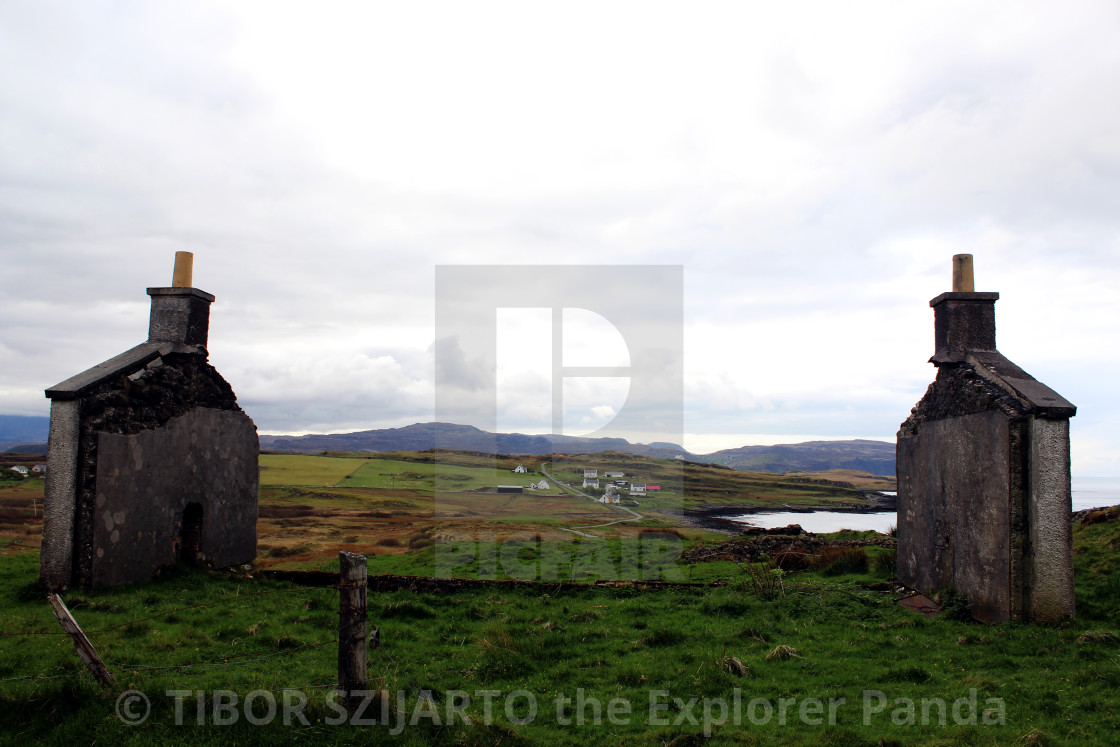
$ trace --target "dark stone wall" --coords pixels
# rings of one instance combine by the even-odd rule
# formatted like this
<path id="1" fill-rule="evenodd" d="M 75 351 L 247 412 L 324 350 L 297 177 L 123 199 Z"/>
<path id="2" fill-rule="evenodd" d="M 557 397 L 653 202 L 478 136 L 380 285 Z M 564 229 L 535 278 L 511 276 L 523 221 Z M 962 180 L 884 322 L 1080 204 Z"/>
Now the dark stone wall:
<path id="1" fill-rule="evenodd" d="M 899 437 L 912 436 L 921 423 L 947 418 L 993 411 L 1000 412 L 1010 418 L 1024 418 L 1029 412 L 1020 401 L 1000 387 L 977 374 L 971 367 L 966 365 L 956 366 L 943 365 L 938 368 L 936 380 L 931 383 L 923 397 L 900 427 Z"/>
<path id="2" fill-rule="evenodd" d="M 975 618 L 992 624 L 1009 620 L 1054 621 L 1073 616 L 1072 542 L 1066 529 L 1069 514 L 1068 419 L 1045 417 L 1049 411 L 1025 401 L 978 372 L 969 363 L 939 366 L 937 378 L 900 428 L 897 444 L 899 522 L 898 574 L 901 581 L 923 591 L 950 586 L 968 597 Z"/>
<path id="3" fill-rule="evenodd" d="M 899 476 L 898 577 L 908 585 L 921 590 L 952 587 L 966 595 L 975 618 L 992 623 L 1009 620 L 1012 615 L 1010 549 L 1009 419 L 997 410 L 924 422 L 914 435 L 900 436 L 898 443 Z"/>
<path id="4" fill-rule="evenodd" d="M 90 578 L 93 586 L 129 583 L 149 579 L 158 568 L 176 561 L 191 542 L 190 520 L 192 510 L 200 516 L 198 544 L 191 548 L 191 559 L 220 567 L 251 562 L 256 555 L 257 487 L 257 434 L 252 421 L 241 412 L 198 407 L 158 428 L 130 434 L 99 434 L 97 491 L 92 529 L 94 551 Z"/>
<path id="5" fill-rule="evenodd" d="M 78 443 L 78 473 L 80 477 L 76 496 L 72 585 L 88 588 L 95 583 L 94 575 L 96 508 L 99 465 L 99 440 L 102 434 L 132 434 L 163 427 L 170 421 L 200 407 L 243 414 L 229 385 L 208 362 L 204 354 L 169 354 L 154 360 L 135 371 L 125 372 L 98 384 L 81 397 Z M 254 514 L 256 509 L 256 490 L 251 497 Z"/>

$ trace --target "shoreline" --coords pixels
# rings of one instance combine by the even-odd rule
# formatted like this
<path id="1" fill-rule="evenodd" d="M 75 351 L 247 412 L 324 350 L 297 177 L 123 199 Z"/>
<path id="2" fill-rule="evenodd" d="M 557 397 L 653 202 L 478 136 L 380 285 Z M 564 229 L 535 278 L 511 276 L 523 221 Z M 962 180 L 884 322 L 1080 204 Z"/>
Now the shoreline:
<path id="1" fill-rule="evenodd" d="M 729 515 L 741 516 L 755 514 L 786 513 L 807 513 L 826 512 L 864 514 L 897 511 L 897 497 L 874 491 L 860 491 L 867 503 L 861 505 L 843 504 L 838 505 L 832 504 L 796 505 L 783 504 L 770 506 L 761 506 L 750 504 L 721 504 L 685 509 L 679 513 L 671 513 L 677 520 L 689 526 L 736 535 L 740 534 L 748 526 L 725 517 Z"/>

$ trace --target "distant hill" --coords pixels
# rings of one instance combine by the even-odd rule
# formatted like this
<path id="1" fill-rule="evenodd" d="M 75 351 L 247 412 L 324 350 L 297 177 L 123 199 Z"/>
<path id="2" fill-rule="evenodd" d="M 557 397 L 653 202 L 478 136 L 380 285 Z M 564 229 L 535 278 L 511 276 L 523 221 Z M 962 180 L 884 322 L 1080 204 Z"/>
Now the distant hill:
<path id="1" fill-rule="evenodd" d="M 37 416 L 26 416 L 0 415 L 0 452 L 17 451 L 36 453 L 45 453 L 49 427 L 49 417 Z"/>
<path id="2" fill-rule="evenodd" d="M 0 415 L 0 442 L 45 442 L 48 436 L 49 426 L 49 417 L 41 416 L 28 416 Z"/>
<path id="3" fill-rule="evenodd" d="M 879 441 L 858 439 L 845 441 L 822 441 L 766 446 L 747 446 L 719 451 L 698 457 L 699 461 L 725 465 L 734 469 L 781 473 L 796 471 L 816 472 L 834 469 L 856 470 L 877 475 L 895 476 L 895 444 Z"/>
<path id="4" fill-rule="evenodd" d="M 671 458 L 685 453 L 683 447 L 673 444 L 660 443 L 652 445 L 632 444 L 622 438 L 588 438 L 564 436 L 492 433 L 470 426 L 445 423 L 422 423 L 399 428 L 364 431 L 351 433 L 296 436 L 260 436 L 261 449 L 305 452 L 328 451 L 384 452 L 395 451 L 421 451 L 436 448 L 493 453 L 535 455 L 554 453 L 596 453 L 610 450 L 666 458 Z"/>
<path id="5" fill-rule="evenodd" d="M 720 451 L 707 455 L 694 455 L 672 443 L 633 444 L 622 438 L 590 438 L 563 436 L 492 433 L 470 426 L 442 423 L 422 423 L 399 428 L 373 430 L 342 434 L 327 434 L 300 436 L 260 436 L 261 448 L 265 450 L 303 452 L 340 451 L 380 453 L 394 451 L 422 451 L 439 448 L 488 453 L 538 455 L 553 453 L 594 453 L 614 451 L 669 459 L 681 455 L 690 461 L 723 465 L 735 469 L 779 473 L 792 471 L 855 470 L 886 476 L 894 476 L 894 444 L 870 440 L 822 441 L 776 446 L 748 446 Z"/>
<path id="6" fill-rule="evenodd" d="M 7 454 L 45 454 L 47 451 L 47 444 L 45 441 L 41 442 L 6 442 L 0 441 L 0 452 Z"/>

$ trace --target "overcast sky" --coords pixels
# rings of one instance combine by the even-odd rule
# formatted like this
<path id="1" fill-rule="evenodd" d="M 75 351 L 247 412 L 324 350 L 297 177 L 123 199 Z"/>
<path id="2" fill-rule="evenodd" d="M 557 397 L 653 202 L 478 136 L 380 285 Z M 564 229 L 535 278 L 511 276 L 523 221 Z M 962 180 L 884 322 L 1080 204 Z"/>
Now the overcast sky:
<path id="1" fill-rule="evenodd" d="M 1000 351 L 1079 406 L 1072 426 L 1075 473 L 1120 474 L 1120 398 L 1113 380 L 1120 358 L 1120 10 L 1115 2 L 1030 3 L 458 2 L 255 3 L 59 2 L 1 0 L 0 19 L 0 414 L 47 414 L 43 389 L 146 338 L 149 286 L 169 285 L 174 250 L 195 252 L 195 285 L 213 294 L 210 355 L 263 433 L 331 432 L 403 425 L 433 419 L 435 268 L 442 265 L 677 265 L 684 273 L 684 442 L 692 451 L 814 437 L 891 438 L 934 376 L 932 297 L 949 288 L 952 254 L 975 254 L 977 289 L 1002 293 L 996 308 Z M 583 400 L 565 423 L 604 424 L 626 397 L 610 387 Z M 535 429 L 549 418 L 507 396 L 498 420 L 509 429 Z M 623 275 L 602 276 L 602 293 L 636 292 Z M 541 387 L 522 371 L 502 391 L 532 393 Z M 527 359 L 548 352 L 527 339 Z"/>

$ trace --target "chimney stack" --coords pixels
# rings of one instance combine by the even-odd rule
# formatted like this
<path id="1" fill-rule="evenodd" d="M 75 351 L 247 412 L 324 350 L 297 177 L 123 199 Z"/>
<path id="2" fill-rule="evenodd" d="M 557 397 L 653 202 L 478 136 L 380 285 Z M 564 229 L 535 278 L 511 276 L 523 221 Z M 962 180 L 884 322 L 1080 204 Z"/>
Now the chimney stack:
<path id="1" fill-rule="evenodd" d="M 935 313 L 935 354 L 930 360 L 935 366 L 963 363 L 968 352 L 992 352 L 996 351 L 994 304 L 999 297 L 997 292 L 974 292 L 973 257 L 969 254 L 960 254 L 953 257 L 953 291 L 941 294 L 929 302 Z"/>
<path id="2" fill-rule="evenodd" d="M 193 281 L 193 253 L 181 251 L 176 253 L 172 287 L 147 288 L 147 293 L 152 299 L 148 342 L 169 342 L 174 344 L 206 347 L 208 338 L 209 307 L 214 300 L 214 296 L 191 286 Z"/>

